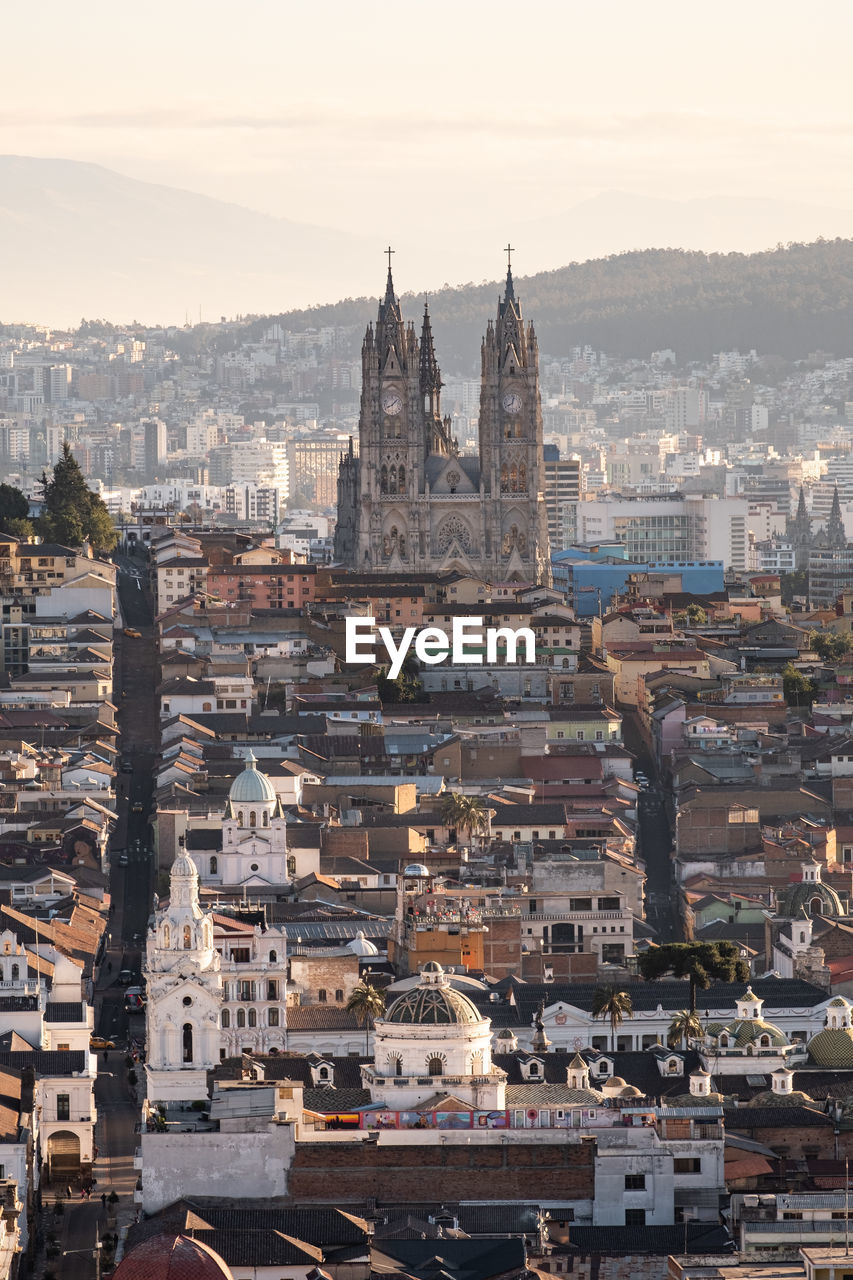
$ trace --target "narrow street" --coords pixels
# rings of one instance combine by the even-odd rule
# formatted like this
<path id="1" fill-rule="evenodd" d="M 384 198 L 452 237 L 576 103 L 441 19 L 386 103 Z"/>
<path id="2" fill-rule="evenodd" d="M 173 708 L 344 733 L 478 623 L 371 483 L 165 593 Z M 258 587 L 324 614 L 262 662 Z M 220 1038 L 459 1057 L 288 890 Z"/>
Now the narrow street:
<path id="1" fill-rule="evenodd" d="M 143 557 L 115 556 L 119 569 L 118 589 L 123 625 L 140 632 L 140 638 L 124 636 L 120 629 L 115 636 L 114 697 L 117 704 L 122 757 L 132 761 L 132 773 L 118 773 L 118 819 L 112 841 L 110 884 L 113 906 L 108 935 L 108 948 L 95 995 L 95 1033 L 116 1042 L 116 1050 L 98 1053 L 98 1072 L 95 1089 L 97 1107 L 95 1189 L 91 1200 L 80 1200 L 78 1188 L 58 1219 L 51 1210 L 55 1191 L 46 1192 L 42 1228 L 57 1235 L 60 1253 L 46 1265 L 59 1280 L 95 1280 L 99 1273 L 94 1248 L 105 1232 L 116 1233 L 136 1216 L 133 1195 L 137 1177 L 133 1165 L 139 1115 L 135 1092 L 129 1083 L 126 1048 L 129 1037 L 143 1038 L 144 1018 L 124 1012 L 124 988 L 117 980 L 123 967 L 133 972 L 135 982 L 141 979 L 143 949 L 155 884 L 148 818 L 153 788 L 153 767 L 158 739 L 158 714 L 155 693 L 156 670 L 152 612 Z M 119 1198 L 115 1206 L 101 1202 L 114 1191 Z M 127 856 L 127 866 L 118 865 L 122 850 Z"/>
<path id="2" fill-rule="evenodd" d="M 639 729 L 636 712 L 625 710 L 623 724 L 624 739 L 627 747 L 635 755 L 638 767 L 650 780 L 649 790 L 640 795 L 638 810 L 639 852 L 646 865 L 646 914 L 649 923 L 657 932 L 659 942 L 682 941 L 681 917 L 678 908 L 678 893 L 673 874 L 673 839 L 664 796 L 659 782 L 654 760 Z"/>

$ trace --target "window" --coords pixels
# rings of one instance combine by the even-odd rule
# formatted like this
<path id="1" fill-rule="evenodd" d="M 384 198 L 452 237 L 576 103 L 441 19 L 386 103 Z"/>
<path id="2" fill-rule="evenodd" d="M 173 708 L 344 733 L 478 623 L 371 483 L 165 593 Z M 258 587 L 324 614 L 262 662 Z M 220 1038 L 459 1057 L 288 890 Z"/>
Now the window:
<path id="1" fill-rule="evenodd" d="M 251 810 L 249 818 L 249 823 L 250 827 L 255 827 L 257 824 L 256 812 Z"/>
<path id="2" fill-rule="evenodd" d="M 245 1028 L 245 1010 L 241 1008 L 237 1010 L 236 1023 L 238 1028 Z"/>
<path id="3" fill-rule="evenodd" d="M 170 937 L 170 928 L 168 924 L 165 924 L 163 928 L 163 942 L 164 948 L 169 949 L 171 944 Z"/>
<path id="4" fill-rule="evenodd" d="M 701 1172 L 701 1160 L 698 1158 L 675 1158 L 673 1164 L 674 1173 L 679 1174 L 692 1174 Z"/>
<path id="5" fill-rule="evenodd" d="M 253 1028 L 257 1026 L 257 1014 L 255 1008 L 250 1008 L 248 1011 L 248 1027 Z"/>
<path id="6" fill-rule="evenodd" d="M 646 1223 L 646 1211 L 642 1209 L 626 1209 L 625 1214 L 625 1226 L 644 1226 Z"/>
<path id="7" fill-rule="evenodd" d="M 530 1062 L 528 1070 L 529 1077 L 539 1077 L 539 1064 L 536 1062 Z"/>
<path id="8" fill-rule="evenodd" d="M 270 979 L 267 983 L 267 992 L 266 999 L 274 1001 L 278 999 L 278 981 Z"/>
<path id="9" fill-rule="evenodd" d="M 192 1063 L 193 1059 L 193 1031 L 192 1024 L 186 1023 L 183 1027 L 183 1061 L 186 1063 Z"/>
<path id="10" fill-rule="evenodd" d="M 70 1094 L 57 1094 L 57 1120 L 62 1121 L 66 1121 L 70 1120 Z"/>
<path id="11" fill-rule="evenodd" d="M 230 1028 L 230 1011 L 223 1008 L 221 1016 L 221 1026 L 224 1030 Z"/>
<path id="12" fill-rule="evenodd" d="M 624 1180 L 624 1189 L 627 1191 L 645 1190 L 645 1174 L 626 1174 Z"/>
<path id="13" fill-rule="evenodd" d="M 327 1000 L 327 994 L 326 989 L 319 989 L 318 994 L 318 1001 L 321 1003 L 325 1003 Z"/>
<path id="14" fill-rule="evenodd" d="M 189 950 L 192 948 L 192 931 L 190 925 L 185 925 L 183 931 L 183 950 Z"/>
<path id="15" fill-rule="evenodd" d="M 211 856 L 210 861 L 210 874 L 214 875 L 218 873 L 218 860 L 216 856 Z"/>
<path id="16" fill-rule="evenodd" d="M 277 962 L 277 950 L 270 950 L 269 955 L 269 962 L 273 963 Z"/>
<path id="17" fill-rule="evenodd" d="M 343 1003 L 344 997 L 344 993 L 342 989 L 336 989 L 335 995 L 335 999 L 336 1003 Z"/>
<path id="18" fill-rule="evenodd" d="M 441 1057 L 437 1056 L 433 1056 L 428 1061 L 428 1074 L 433 1077 L 437 1077 L 443 1075 L 443 1061 Z"/>
<path id="19" fill-rule="evenodd" d="M 279 1010 L 276 1008 L 270 1008 L 268 1012 L 268 1025 L 271 1027 L 279 1027 Z"/>

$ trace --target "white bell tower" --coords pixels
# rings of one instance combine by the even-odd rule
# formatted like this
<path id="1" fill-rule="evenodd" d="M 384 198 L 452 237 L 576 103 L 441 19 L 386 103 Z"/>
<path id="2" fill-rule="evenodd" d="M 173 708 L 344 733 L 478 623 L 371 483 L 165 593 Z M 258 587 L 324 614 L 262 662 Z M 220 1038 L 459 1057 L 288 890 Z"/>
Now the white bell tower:
<path id="1" fill-rule="evenodd" d="M 146 1020 L 148 1059 L 146 1065 L 148 1101 L 152 1103 L 175 1101 L 187 1102 L 207 1098 L 207 1072 L 219 1062 L 221 993 L 220 956 L 214 948 L 212 919 L 199 905 L 197 870 L 193 860 L 183 851 L 171 867 L 169 904 L 156 913 L 155 925 L 148 937 L 145 969 L 148 997 Z"/>

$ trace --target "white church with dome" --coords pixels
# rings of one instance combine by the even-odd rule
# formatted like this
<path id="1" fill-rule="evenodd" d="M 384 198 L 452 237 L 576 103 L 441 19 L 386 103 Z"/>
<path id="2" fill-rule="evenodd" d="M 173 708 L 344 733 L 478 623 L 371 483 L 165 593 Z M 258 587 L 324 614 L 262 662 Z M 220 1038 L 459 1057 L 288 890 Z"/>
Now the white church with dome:
<path id="1" fill-rule="evenodd" d="M 362 1066 L 363 1086 L 370 1090 L 372 1100 L 395 1110 L 410 1110 L 440 1094 L 449 1095 L 476 1110 L 502 1110 L 505 1106 L 506 1074 L 492 1064 L 492 1020 L 483 1017 L 470 999 L 451 985 L 440 964 L 430 961 L 421 970 L 420 981 L 393 1001 L 382 1018 L 375 1021 L 373 1063 Z"/>
<path id="2" fill-rule="evenodd" d="M 285 928 L 254 925 L 202 909 L 199 899 L 199 876 L 194 860 L 183 851 L 170 868 L 170 900 L 156 911 L 153 928 L 149 931 L 144 966 L 146 986 L 147 1096 L 149 1102 L 187 1102 L 207 1098 L 207 1073 L 223 1059 L 246 1052 L 273 1053 L 284 1051 L 286 1043 L 287 954 Z"/>
<path id="3" fill-rule="evenodd" d="M 314 848 L 288 848 L 287 821 L 281 800 L 268 776 L 258 769 L 256 757 L 250 750 L 245 758 L 245 767 L 235 778 L 229 790 L 222 827 L 221 848 L 198 853 L 198 870 L 201 881 L 206 886 L 261 892 L 290 884 L 293 880 L 319 870 L 319 850 Z"/>

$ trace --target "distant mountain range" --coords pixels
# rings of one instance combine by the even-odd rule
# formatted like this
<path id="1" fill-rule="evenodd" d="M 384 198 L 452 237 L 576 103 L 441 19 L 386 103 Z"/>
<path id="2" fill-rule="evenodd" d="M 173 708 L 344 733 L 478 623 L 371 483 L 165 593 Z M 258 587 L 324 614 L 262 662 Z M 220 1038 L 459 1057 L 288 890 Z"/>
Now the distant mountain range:
<path id="1" fill-rule="evenodd" d="M 219 320 L 220 316 L 275 311 L 341 295 L 344 264 L 365 264 L 363 289 L 372 278 L 366 264 L 376 267 L 376 245 L 353 236 L 269 216 L 183 190 L 133 180 L 94 164 L 0 155 L 0 321 L 29 321 L 58 325 L 75 324 L 84 316 L 122 322 L 183 323 L 185 319 Z"/>
<path id="2" fill-rule="evenodd" d="M 541 351 L 560 357 L 577 344 L 588 343 L 611 354 L 642 357 L 662 348 L 673 348 L 679 363 L 706 358 L 718 351 L 736 349 L 797 359 L 817 350 L 853 356 L 853 240 L 838 239 L 750 254 L 707 254 L 696 251 L 650 250 L 620 254 L 514 280 L 526 317 L 534 321 Z M 495 307 L 502 281 L 441 291 L 430 295 L 430 312 L 439 360 L 445 370 L 476 368 L 480 337 Z M 363 323 L 376 316 L 375 299 L 353 299 L 282 316 L 289 327 Z M 412 294 L 402 300 L 406 316 L 417 318 L 422 299 Z"/>
<path id="3" fill-rule="evenodd" d="M 590 342 L 614 353 L 640 354 L 671 345 L 682 359 L 736 346 L 797 356 L 817 347 L 839 352 L 853 351 L 853 242 L 840 240 L 751 253 L 699 253 L 699 248 L 752 249 L 777 241 L 847 234 L 853 213 L 799 203 L 743 198 L 673 201 L 616 192 L 603 193 L 558 215 L 523 221 L 515 207 L 502 230 L 500 201 L 486 212 L 476 235 L 440 222 L 424 237 L 403 226 L 395 266 L 397 286 L 429 288 L 439 351 L 448 366 L 473 367 L 478 359 L 479 336 L 494 307 L 498 282 L 434 289 L 435 281 L 492 277 L 506 233 L 520 245 L 517 262 L 528 274 L 518 282 L 527 312 L 537 324 L 543 349 L 558 354 L 576 342 Z M 382 285 L 379 233 L 371 238 L 275 217 L 184 190 L 137 181 L 95 164 L 0 155 L 0 322 L 33 321 L 59 326 L 97 318 L 153 324 L 219 320 L 220 316 L 286 314 L 292 324 L 363 322 L 375 312 L 375 302 L 364 296 Z M 647 244 L 679 245 L 679 249 L 642 249 Z M 420 309 L 419 294 L 407 308 L 414 317 Z M 311 306 L 335 297 L 350 300 L 332 305 Z"/>

